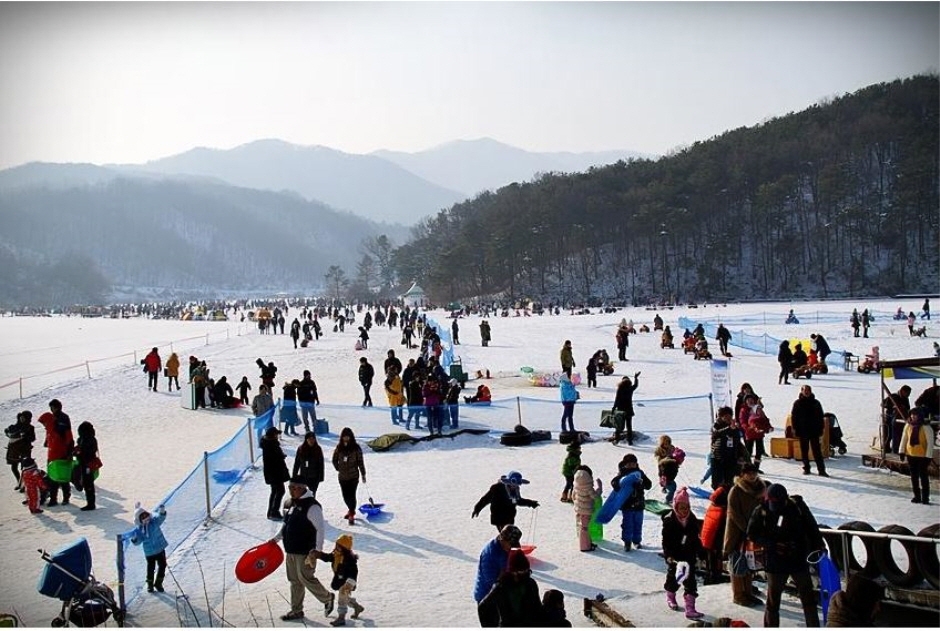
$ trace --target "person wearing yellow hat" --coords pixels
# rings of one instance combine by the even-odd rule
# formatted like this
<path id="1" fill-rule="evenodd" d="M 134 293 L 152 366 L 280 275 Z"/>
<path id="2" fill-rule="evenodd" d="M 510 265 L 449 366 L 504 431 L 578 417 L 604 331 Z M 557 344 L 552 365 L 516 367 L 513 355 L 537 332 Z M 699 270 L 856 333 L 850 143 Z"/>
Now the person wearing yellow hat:
<path id="1" fill-rule="evenodd" d="M 350 606 L 354 609 L 351 618 L 357 619 L 364 609 L 351 594 L 357 588 L 358 568 L 358 556 L 352 552 L 353 542 L 352 535 L 344 533 L 336 539 L 334 550 L 330 553 L 318 552 L 317 555 L 320 560 L 327 561 L 331 563 L 334 574 L 331 584 L 331 588 L 337 591 L 337 618 L 331 622 L 331 626 L 344 626 L 346 614 Z"/>

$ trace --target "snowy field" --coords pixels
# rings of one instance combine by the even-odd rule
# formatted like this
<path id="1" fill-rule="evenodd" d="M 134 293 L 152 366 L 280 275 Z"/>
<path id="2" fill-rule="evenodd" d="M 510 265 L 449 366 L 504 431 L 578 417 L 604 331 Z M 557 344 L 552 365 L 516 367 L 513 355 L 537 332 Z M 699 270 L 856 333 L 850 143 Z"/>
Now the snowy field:
<path id="1" fill-rule="evenodd" d="M 686 618 L 663 605 L 659 518 L 645 514 L 643 550 L 625 554 L 619 538 L 619 516 L 605 528 L 605 540 L 594 554 L 579 553 L 572 506 L 559 502 L 565 448 L 554 441 L 516 449 L 499 445 L 498 433 L 512 428 L 514 414 L 467 416 L 461 427 L 482 427 L 490 417 L 492 434 L 426 442 L 375 454 L 363 443 L 392 429 L 386 410 L 359 411 L 358 356 L 365 355 L 379 370 L 390 347 L 404 362 L 415 354 L 400 345 L 398 329 L 373 328 L 369 351 L 354 352 L 355 325 L 341 335 L 324 326 L 325 338 L 295 351 L 289 336 L 263 336 L 247 323 L 2 317 L 0 323 L 0 417 L 5 427 L 25 408 L 38 418 L 53 397 L 61 400 L 75 427 L 85 419 L 95 422 L 104 466 L 98 484 L 98 511 L 81 513 L 82 494 L 73 492 L 73 503 L 33 516 L 22 506 L 10 472 L 0 490 L 0 553 L 5 571 L 0 576 L 0 612 L 16 612 L 26 626 L 48 626 L 60 603 L 37 594 L 35 584 L 44 565 L 36 549 L 56 550 L 83 535 L 91 542 L 98 578 L 114 584 L 115 536 L 131 528 L 135 500 L 154 507 L 192 470 L 203 454 L 224 444 L 247 421 L 245 409 L 185 411 L 176 392 L 148 392 L 138 361 L 155 344 L 166 360 L 171 342 L 183 361 L 192 353 L 207 361 L 214 377 L 225 374 L 234 385 L 246 374 L 257 392 L 257 357 L 278 365 L 278 384 L 311 369 L 332 434 L 319 438 L 327 460 L 346 418 L 364 447 L 369 486 L 359 488 L 360 504 L 368 494 L 388 506 L 384 519 L 347 526 L 336 476 L 329 465 L 318 495 L 325 511 L 328 547 L 341 532 L 352 532 L 360 559 L 359 601 L 366 609 L 355 626 L 406 627 L 478 627 L 472 591 L 479 551 L 495 534 L 486 510 L 476 520 L 469 517 L 474 503 L 501 474 L 518 469 L 532 483 L 523 487 L 524 496 L 542 502 L 537 512 L 522 507 L 517 518 L 525 543 L 537 544 L 531 564 L 541 591 L 555 587 L 565 593 L 568 617 L 575 626 L 592 626 L 581 612 L 581 599 L 601 593 L 628 619 L 643 627 L 685 626 Z M 268 489 L 259 470 L 248 474 L 214 512 L 214 520 L 196 532 L 171 557 L 166 594 L 142 595 L 130 602 L 128 625 L 154 627 L 197 626 L 229 624 L 235 626 L 296 626 L 278 619 L 287 609 L 288 585 L 283 568 L 256 585 L 236 583 L 232 568 L 242 552 L 274 535 L 278 525 L 264 518 Z M 810 381 L 824 408 L 839 417 L 850 449 L 846 456 L 827 461 L 832 479 L 801 475 L 799 462 L 765 459 L 765 477 L 803 495 L 819 521 L 833 526 L 859 518 L 876 527 L 900 522 L 916 532 L 940 518 L 936 500 L 932 506 L 911 505 L 908 478 L 860 466 L 878 426 L 880 397 L 878 376 L 836 371 Z M 571 339 L 579 372 L 596 349 L 605 347 L 615 359 L 614 332 L 622 317 L 652 327 L 653 311 L 637 308 L 605 314 L 490 318 L 493 340 L 487 349 L 479 345 L 478 316 L 459 319 L 462 344 L 454 349 L 469 374 L 489 369 L 494 399 L 514 408 L 516 396 L 547 402 L 521 406 L 526 427 L 558 432 L 561 409 L 557 390 L 532 386 L 517 376 L 522 365 L 555 372 L 563 340 Z M 698 485 L 705 467 L 711 417 L 707 401 L 695 398 L 664 420 L 659 399 L 705 395 L 711 391 L 710 366 L 676 350 L 660 350 L 658 332 L 631 336 L 627 363 L 617 362 L 614 376 L 600 377 L 598 389 L 579 388 L 583 400 L 575 409 L 575 426 L 601 439 L 610 432 L 598 426 L 600 402 L 611 403 L 621 375 L 641 372 L 635 428 L 653 438 L 632 447 L 645 471 L 654 475 L 653 440 L 665 430 L 689 455 L 679 474 L 679 484 Z M 910 338 L 905 324 L 884 316 L 898 308 L 917 311 L 923 301 L 858 302 L 750 304 L 664 310 L 659 312 L 680 339 L 679 317 L 754 321 L 746 327 L 730 324 L 730 331 L 792 339 L 822 332 L 833 348 L 863 355 L 878 344 L 883 360 L 930 356 L 939 326 L 929 323 L 927 338 Z M 751 382 L 779 431 L 803 380 L 777 385 L 776 347 L 767 355 L 738 348 L 732 345 L 730 384 L 735 394 L 743 381 Z M 732 605 L 728 584 L 701 587 L 698 608 L 710 619 L 726 615 L 759 627 L 762 612 Z M 582 458 L 608 486 L 626 449 L 601 441 L 584 445 Z M 853 307 L 874 309 L 879 315 L 867 339 L 853 338 L 847 321 Z M 781 613 L 783 626 L 804 626 L 798 600 L 786 596 Z M 327 626 L 320 604 L 307 594 L 305 626 Z M 33 454 L 45 466 L 42 427 Z M 377 406 L 386 404 L 378 377 L 372 394 Z M 802 325 L 783 325 L 788 309 L 794 308 Z M 693 512 L 702 517 L 708 501 L 693 498 Z M 284 436 L 285 450 L 291 457 L 300 441 Z M 142 552 L 131 548 L 128 564 L 143 564 Z M 330 570 L 322 563 L 316 574 L 328 586 Z M 913 399 L 930 383 L 912 380 Z M 430 316 L 450 325 L 443 311 Z M 23 377 L 24 397 L 19 400 L 19 377 Z M 838 321 L 820 314 L 844 313 Z M 656 485 L 647 497 L 661 498 Z M 893 392 L 903 383 L 888 382 Z"/>

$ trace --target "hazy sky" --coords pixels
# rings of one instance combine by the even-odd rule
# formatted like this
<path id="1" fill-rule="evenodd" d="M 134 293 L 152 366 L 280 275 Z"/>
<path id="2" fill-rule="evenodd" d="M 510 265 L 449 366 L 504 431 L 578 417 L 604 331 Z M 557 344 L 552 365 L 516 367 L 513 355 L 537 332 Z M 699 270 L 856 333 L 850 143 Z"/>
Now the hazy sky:
<path id="1" fill-rule="evenodd" d="M 749 126 L 870 84 L 937 70 L 940 61 L 940 6 L 939 2 L 831 3 L 452 2 L 140 3 L 78 3 L 0 3 L 0 169 L 35 160 L 59 162 L 142 162 L 200 146 L 228 148 L 263 137 L 363 154 L 381 148 L 414 152 L 452 140 L 490 137 L 531 151 L 628 149 L 658 154 L 742 126 Z"/>

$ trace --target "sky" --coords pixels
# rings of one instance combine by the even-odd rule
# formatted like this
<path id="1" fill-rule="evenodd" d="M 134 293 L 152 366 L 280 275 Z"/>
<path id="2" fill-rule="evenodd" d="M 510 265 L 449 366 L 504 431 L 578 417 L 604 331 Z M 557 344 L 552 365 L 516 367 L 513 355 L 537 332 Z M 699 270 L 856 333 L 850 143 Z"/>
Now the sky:
<path id="1" fill-rule="evenodd" d="M 491 317 L 492 343 L 480 346 L 478 314 L 459 319 L 461 344 L 452 348 L 471 377 L 466 389 L 476 390 L 476 370 L 490 370 L 494 404 L 485 408 L 460 407 L 460 427 L 490 429 L 489 433 L 398 446 L 384 453 L 363 447 L 368 483 L 359 486 L 358 499 L 385 503 L 385 518 L 348 525 L 335 473 L 329 462 L 317 495 L 324 508 L 327 548 L 342 532 L 351 532 L 361 561 L 357 597 L 366 608 L 362 620 L 348 626 L 411 628 L 478 628 L 472 593 L 479 551 L 495 534 L 487 510 L 471 519 L 472 506 L 500 476 L 517 469 L 528 481 L 522 496 L 541 502 L 538 512 L 522 507 L 516 519 L 525 543 L 537 545 L 531 565 L 541 591 L 554 587 L 564 592 L 569 620 L 581 628 L 592 625 L 581 613 L 581 599 L 603 593 L 612 607 L 640 627 L 683 627 L 684 617 L 664 606 L 660 521 L 651 513 L 644 514 L 643 550 L 626 553 L 620 540 L 620 517 L 606 526 L 597 552 L 579 553 L 571 505 L 558 501 L 564 482 L 560 469 L 567 450 L 555 440 L 524 447 L 501 447 L 498 438 L 521 418 L 526 427 L 558 433 L 561 408 L 557 389 L 531 385 L 519 369 L 529 365 L 538 373 L 558 371 L 558 348 L 571 339 L 578 373 L 596 348 L 606 348 L 615 359 L 614 335 L 621 317 L 652 327 L 654 312 L 640 307 L 587 315 Z M 335 333 L 325 325 L 323 338 L 295 351 L 288 335 L 260 335 L 253 323 L 0 316 L 0 417 L 6 427 L 20 410 L 32 410 L 34 426 L 52 397 L 60 400 L 74 427 L 87 419 L 95 424 L 103 467 L 97 485 L 97 511 L 80 513 L 84 494 L 73 492 L 71 506 L 47 507 L 42 515 L 31 515 L 21 503 L 8 468 L 0 474 L 0 560 L 0 611 L 17 613 L 26 627 L 47 627 L 61 604 L 36 592 L 36 580 L 44 566 L 36 549 L 57 550 L 84 535 L 92 546 L 95 576 L 116 589 L 115 536 L 130 529 L 136 501 L 153 508 L 186 478 L 206 452 L 219 448 L 246 425 L 246 409 L 189 411 L 181 406 L 180 391 L 168 392 L 161 377 L 158 392 L 149 392 L 137 359 L 155 345 L 166 360 L 171 345 L 185 361 L 191 353 L 206 361 L 213 377 L 247 375 L 257 393 L 257 357 L 276 363 L 278 385 L 310 368 L 321 400 L 316 416 L 328 419 L 331 434 L 318 437 L 328 458 L 344 425 L 352 428 L 361 444 L 393 430 L 379 380 L 372 389 L 375 408 L 363 409 L 356 372 L 360 355 L 379 368 L 389 348 L 404 360 L 417 355 L 401 346 L 399 330 L 373 326 L 367 351 L 355 351 L 356 327 Z M 813 332 L 823 333 L 836 353 L 844 348 L 862 356 L 875 344 L 885 359 L 930 356 L 938 330 L 927 320 L 929 338 L 909 337 L 906 324 L 889 316 L 899 306 L 917 312 L 922 299 L 681 306 L 660 313 L 677 334 L 679 316 L 726 324 L 732 332 L 729 390 L 735 393 L 746 380 L 761 397 L 778 438 L 800 386 L 809 385 L 825 409 L 839 416 L 849 454 L 826 461 L 831 477 L 802 476 L 799 462 L 775 458 L 762 461 L 763 477 L 803 496 L 819 522 L 834 527 L 860 518 L 876 529 L 901 522 L 915 533 L 937 521 L 937 480 L 932 478 L 932 506 L 912 505 L 908 476 L 861 466 L 879 422 L 880 376 L 833 369 L 829 374 L 778 386 L 775 345 L 765 354 L 735 346 L 746 334 L 805 339 Z M 681 485 L 700 486 L 710 439 L 710 365 L 676 349 L 660 349 L 658 332 L 631 334 L 626 362 L 615 361 L 613 376 L 598 376 L 597 388 L 580 387 L 573 423 L 597 440 L 584 444 L 582 459 L 603 482 L 606 497 L 619 460 L 630 450 L 655 483 L 647 498 L 664 499 L 655 480 L 654 439 L 665 432 L 688 454 L 677 479 Z M 166 594 L 143 595 L 130 603 L 131 627 L 195 627 L 178 595 L 187 593 L 204 629 L 208 626 L 206 604 L 236 627 L 299 627 L 276 618 L 287 611 L 288 584 L 283 566 L 265 580 L 249 585 L 235 582 L 232 568 L 243 551 L 273 536 L 279 524 L 264 519 L 268 491 L 260 470 L 249 471 L 213 512 L 213 522 L 199 528 L 170 555 Z M 635 428 L 650 437 L 629 448 L 602 441 L 611 431 L 597 426 L 602 409 L 609 409 L 622 376 L 641 372 L 635 397 Z M 762 610 L 732 606 L 729 584 L 700 586 L 698 607 L 710 620 L 728 615 L 760 627 Z M 199 524 L 205 496 L 198 485 L 170 498 L 165 532 L 185 536 L 187 513 Z M 853 338 L 847 317 L 853 307 L 873 309 L 877 316 L 868 338 Z M 141 592 L 145 562 L 140 548 L 128 549 L 128 596 Z M 783 597 L 782 627 L 803 626 L 798 600 Z M 305 626 L 320 627 L 332 621 L 308 594 Z M 915 399 L 932 382 L 885 380 L 892 392 L 908 383 Z M 47 466 L 41 427 L 33 452 L 40 467 Z M 300 439 L 282 436 L 290 465 Z M 17 375 L 47 375 L 25 379 L 22 399 L 14 383 Z M 891 547 L 902 569 L 909 563 L 900 545 Z M 702 518 L 708 501 L 693 497 L 692 508 Z M 801 321 L 797 326 L 783 324 L 790 307 Z M 430 317 L 447 326 L 447 311 L 433 311 Z M 327 584 L 330 573 L 325 562 L 316 571 Z M 120 362 L 94 361 L 120 355 Z"/>
<path id="2" fill-rule="evenodd" d="M 742 126 L 749 126 L 876 83 L 937 71 L 940 54 L 940 5 L 935 2 L 790 3 L 496 2 L 84 3 L 0 3 L 0 169 L 33 161 L 111 163 L 138 163 L 199 147 L 228 148 L 262 138 L 278 138 L 301 145 L 321 145 L 356 154 L 382 149 L 415 152 L 458 139 L 492 138 L 531 151 L 593 151 L 623 149 L 659 155 Z"/>

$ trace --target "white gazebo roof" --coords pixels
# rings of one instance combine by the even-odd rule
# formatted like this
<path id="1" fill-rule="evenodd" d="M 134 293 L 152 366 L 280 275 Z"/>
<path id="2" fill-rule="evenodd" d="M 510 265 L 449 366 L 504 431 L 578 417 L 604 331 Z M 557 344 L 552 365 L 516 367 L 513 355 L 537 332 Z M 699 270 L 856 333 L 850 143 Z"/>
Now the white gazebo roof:
<path id="1" fill-rule="evenodd" d="M 415 282 L 408 291 L 407 290 L 402 296 L 410 296 L 425 295 L 424 290 Z"/>

